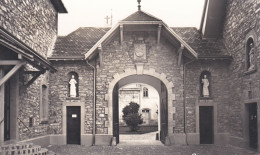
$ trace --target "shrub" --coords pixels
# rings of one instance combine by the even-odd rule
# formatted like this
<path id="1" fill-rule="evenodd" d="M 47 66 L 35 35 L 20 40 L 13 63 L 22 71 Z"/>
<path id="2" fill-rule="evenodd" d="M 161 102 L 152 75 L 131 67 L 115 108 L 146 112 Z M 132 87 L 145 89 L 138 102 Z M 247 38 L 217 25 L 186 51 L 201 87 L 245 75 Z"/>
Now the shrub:
<path id="1" fill-rule="evenodd" d="M 127 125 L 130 129 L 132 131 L 137 131 L 138 129 L 138 125 L 143 123 L 142 115 L 138 113 L 140 107 L 137 103 L 133 102 L 130 102 L 129 105 L 125 106 L 122 111 L 123 113 L 123 119 Z"/>

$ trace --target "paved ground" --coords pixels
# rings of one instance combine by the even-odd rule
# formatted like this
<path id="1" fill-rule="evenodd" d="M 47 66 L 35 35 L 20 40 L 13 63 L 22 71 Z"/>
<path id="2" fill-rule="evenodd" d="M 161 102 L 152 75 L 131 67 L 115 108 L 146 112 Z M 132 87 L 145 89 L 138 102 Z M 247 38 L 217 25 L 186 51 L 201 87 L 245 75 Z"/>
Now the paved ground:
<path id="1" fill-rule="evenodd" d="M 162 145 L 161 141 L 156 140 L 156 133 L 158 132 L 149 132 L 151 133 L 139 134 L 120 134 L 119 139 L 120 137 L 120 144 L 119 142 L 118 146 L 122 146 L 137 145 L 156 145 L 163 146 L 163 143 Z"/>
<path id="2" fill-rule="evenodd" d="M 61 146 L 51 146 L 47 148 L 50 150 L 56 152 L 57 155 L 122 155 L 120 154 L 127 155 L 181 155 L 260 155 L 255 152 L 251 150 L 248 150 L 235 147 L 231 146 L 223 146 L 207 145 L 203 145 L 181 146 L 139 146 L 141 145 L 133 146 L 93 146 L 89 147 L 77 145 L 65 145 Z"/>

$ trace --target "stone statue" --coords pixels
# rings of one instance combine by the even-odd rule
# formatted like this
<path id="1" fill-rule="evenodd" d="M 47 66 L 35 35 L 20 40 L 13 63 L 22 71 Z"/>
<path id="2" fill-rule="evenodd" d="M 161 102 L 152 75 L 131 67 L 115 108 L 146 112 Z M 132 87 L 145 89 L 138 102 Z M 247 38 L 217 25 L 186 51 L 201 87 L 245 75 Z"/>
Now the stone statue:
<path id="1" fill-rule="evenodd" d="M 254 67 L 254 47 L 253 43 L 249 43 L 251 44 L 248 46 L 250 46 L 249 57 L 249 66 L 248 70 L 254 69 L 255 65 Z"/>
<path id="2" fill-rule="evenodd" d="M 73 74 L 69 82 L 70 86 L 70 97 L 76 97 L 76 86 L 77 82 L 74 77 L 74 76 Z"/>
<path id="3" fill-rule="evenodd" d="M 202 93 L 203 97 L 209 97 L 209 91 L 208 86 L 209 88 L 209 82 L 207 78 L 207 75 L 204 75 L 204 78 L 202 80 L 203 88 Z"/>

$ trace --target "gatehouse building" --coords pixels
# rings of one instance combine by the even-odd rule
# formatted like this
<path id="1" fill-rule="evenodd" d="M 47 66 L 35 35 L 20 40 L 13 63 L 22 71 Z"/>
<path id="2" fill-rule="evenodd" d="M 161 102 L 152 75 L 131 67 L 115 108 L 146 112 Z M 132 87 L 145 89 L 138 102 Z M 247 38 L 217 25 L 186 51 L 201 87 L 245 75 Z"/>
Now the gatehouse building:
<path id="1" fill-rule="evenodd" d="M 57 36 L 57 14 L 67 12 L 62 2 L 51 0 L 32 1 L 28 0 L 17 3 L 10 0 L 0 1 L 0 139 L 0 143 L 6 143 L 11 141 L 30 142 L 44 146 L 51 145 L 79 144 L 84 145 L 111 145 L 114 140 L 120 144 L 120 135 L 119 130 L 123 106 L 130 101 L 134 101 L 141 105 L 140 111 L 143 115 L 147 124 L 157 124 L 158 128 L 159 140 L 166 145 L 216 144 L 221 145 L 229 144 L 245 148 L 249 147 L 259 150 L 259 132 L 260 74 L 259 70 L 260 58 L 259 52 L 260 26 L 260 3 L 256 0 L 233 1 L 205 0 L 205 5 L 199 29 L 191 27 L 170 27 L 163 20 L 156 17 L 143 10 L 139 4 L 138 10 L 119 22 L 114 27 L 81 27 L 65 36 Z"/>

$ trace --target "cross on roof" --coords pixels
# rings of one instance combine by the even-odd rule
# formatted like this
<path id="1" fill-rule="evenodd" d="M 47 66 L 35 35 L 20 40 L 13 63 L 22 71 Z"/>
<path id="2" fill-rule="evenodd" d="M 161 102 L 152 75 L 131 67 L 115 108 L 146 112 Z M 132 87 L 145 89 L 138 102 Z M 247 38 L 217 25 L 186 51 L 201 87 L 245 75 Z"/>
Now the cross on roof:
<path id="1" fill-rule="evenodd" d="M 108 23 L 110 18 L 111 17 L 107 16 L 105 18 L 106 20 L 107 25 Z"/>

